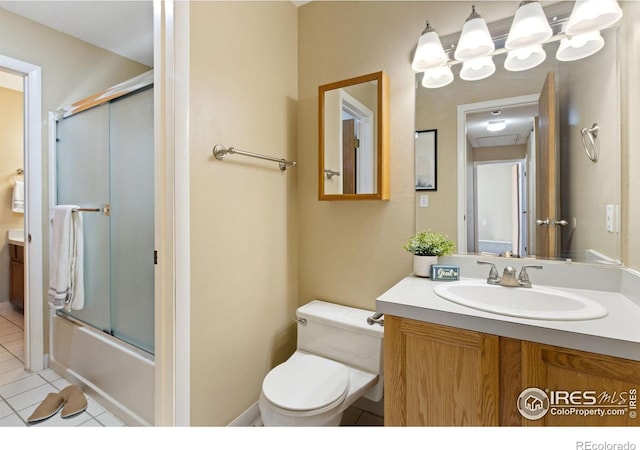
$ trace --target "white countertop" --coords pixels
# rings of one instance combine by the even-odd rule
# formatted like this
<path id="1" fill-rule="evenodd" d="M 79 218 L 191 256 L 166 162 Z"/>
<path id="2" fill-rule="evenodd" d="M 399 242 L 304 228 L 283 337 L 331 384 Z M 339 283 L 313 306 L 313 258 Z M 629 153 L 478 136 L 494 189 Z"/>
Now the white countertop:
<path id="1" fill-rule="evenodd" d="M 572 321 L 566 320 L 537 320 L 501 315 L 469 308 L 439 297 L 433 290 L 437 285 L 448 282 L 434 282 L 429 279 L 409 275 L 378 297 L 376 304 L 377 312 L 400 317 L 407 318 L 518 339 L 575 349 L 640 361 L 640 306 L 619 292 L 584 289 L 576 289 L 554 286 L 553 289 L 574 293 L 593 300 L 603 305 L 609 314 L 601 319 Z"/>
<path id="2" fill-rule="evenodd" d="M 14 245 L 20 246 L 24 246 L 24 229 L 11 229 L 9 230 L 8 231 L 8 243 Z"/>

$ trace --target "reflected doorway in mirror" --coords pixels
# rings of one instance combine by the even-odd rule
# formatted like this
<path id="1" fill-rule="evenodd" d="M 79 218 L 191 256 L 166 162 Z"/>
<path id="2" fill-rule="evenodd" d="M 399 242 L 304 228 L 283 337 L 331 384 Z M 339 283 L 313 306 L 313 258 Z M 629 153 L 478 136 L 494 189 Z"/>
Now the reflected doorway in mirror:
<path id="1" fill-rule="evenodd" d="M 416 191 L 430 190 L 437 191 L 437 130 L 428 130 L 416 131 L 415 138 L 415 185 Z"/>

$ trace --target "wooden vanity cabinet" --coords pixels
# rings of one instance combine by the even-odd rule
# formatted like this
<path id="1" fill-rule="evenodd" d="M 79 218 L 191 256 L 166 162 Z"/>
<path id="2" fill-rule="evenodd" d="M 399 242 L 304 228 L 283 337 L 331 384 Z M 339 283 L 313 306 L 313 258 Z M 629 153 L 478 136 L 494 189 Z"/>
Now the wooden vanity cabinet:
<path id="1" fill-rule="evenodd" d="M 541 386 L 553 391 L 577 393 L 576 398 L 562 401 L 564 409 L 573 407 L 580 408 L 593 402 L 602 405 L 603 415 L 576 415 L 547 414 L 539 420 L 522 419 L 523 425 L 540 426 L 640 426 L 640 419 L 636 415 L 640 405 L 637 404 L 637 391 L 640 387 L 640 362 L 546 345 L 522 342 L 522 381 L 524 386 Z M 634 405 L 633 400 L 634 392 L 636 400 Z M 629 414 L 632 408 L 636 413 Z"/>
<path id="2" fill-rule="evenodd" d="M 10 255 L 10 301 L 14 304 L 24 309 L 24 248 L 21 246 L 11 244 L 9 245 Z"/>
<path id="3" fill-rule="evenodd" d="M 620 402 L 624 396 L 628 408 L 634 408 L 631 397 L 640 387 L 640 362 L 465 330 L 387 315 L 385 319 L 384 352 L 385 389 L 384 413 L 386 426 L 609 426 L 640 425 L 640 419 L 629 413 L 630 409 L 623 415 L 591 416 L 546 414 L 542 419 L 532 420 L 524 418 L 517 408 L 517 400 L 523 390 L 533 387 L 548 391 L 585 391 L 606 392 L 610 402 Z"/>
<path id="4" fill-rule="evenodd" d="M 384 349 L 384 408 L 385 426 L 440 426 L 463 425 L 469 426 L 498 425 L 499 337 L 391 316 L 385 316 Z"/>

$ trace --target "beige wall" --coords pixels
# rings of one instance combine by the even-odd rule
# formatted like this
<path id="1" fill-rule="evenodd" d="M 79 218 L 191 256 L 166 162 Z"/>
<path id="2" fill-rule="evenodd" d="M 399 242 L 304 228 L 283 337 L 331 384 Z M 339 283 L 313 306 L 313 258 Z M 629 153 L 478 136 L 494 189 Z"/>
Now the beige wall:
<path id="1" fill-rule="evenodd" d="M 618 30 L 608 30 L 602 33 L 606 43 L 603 49 L 591 57 L 573 62 L 561 64 L 559 87 L 559 132 L 561 143 L 561 168 L 562 218 L 577 226 L 574 230 L 567 226 L 562 231 L 563 249 L 568 250 L 574 259 L 584 260 L 586 250 L 592 249 L 614 260 L 621 260 L 621 233 L 606 231 L 605 211 L 608 204 L 615 205 L 620 204 L 620 154 L 620 118 L 621 112 L 619 67 L 612 63 L 620 52 L 617 40 Z M 582 140 L 581 129 L 591 127 L 595 122 L 599 125 L 597 141 L 601 156 L 595 163 L 587 157 Z"/>
<path id="2" fill-rule="evenodd" d="M 480 147 L 472 149 L 473 157 L 473 161 L 491 161 L 511 159 L 524 159 L 527 155 L 527 146 L 524 144 L 520 145 L 515 145 L 495 147 Z"/>
<path id="3" fill-rule="evenodd" d="M 236 155 L 219 162 L 212 156 L 211 148 L 218 144 L 278 157 L 296 160 L 297 64 L 297 8 L 290 2 L 192 2 L 190 8 L 190 87 L 191 307 L 191 424 L 195 426 L 221 426 L 229 423 L 258 399 L 263 378 L 272 367 L 286 359 L 295 349 L 294 311 L 298 305 L 298 222 L 296 183 L 305 162 L 282 173 L 277 164 Z"/>
<path id="4" fill-rule="evenodd" d="M 7 233 L 8 229 L 16 229 L 23 228 L 24 220 L 24 215 L 13 213 L 11 209 L 15 170 L 24 167 L 23 158 L 23 92 L 0 87 L 0 302 L 9 301 L 9 251 Z M 22 180 L 23 176 L 15 176 L 17 180 Z"/>
<path id="5" fill-rule="evenodd" d="M 146 66 L 106 51 L 17 15 L 0 8 L 0 54 L 25 62 L 42 67 L 42 119 L 43 207 L 44 265 L 45 285 L 48 271 L 47 257 L 48 242 L 46 238 L 48 234 L 48 183 L 47 170 L 48 160 L 47 115 L 49 111 L 53 111 L 149 70 Z M 44 320 L 45 354 L 48 347 L 48 320 Z M 43 304 L 46 312 L 47 304 L 45 297 Z M 47 286 L 43 286 L 44 296 L 47 291 Z M 48 319 L 48 313 L 43 316 Z"/>
<path id="6" fill-rule="evenodd" d="M 400 6 L 374 2 L 313 2 L 299 8 L 299 83 L 298 128 L 300 255 L 300 304 L 318 299 L 374 310 L 376 296 L 391 286 L 403 275 L 411 271 L 409 254 L 402 249 L 404 242 L 413 232 L 413 203 L 407 198 L 413 187 L 404 180 L 412 168 L 412 137 L 413 121 L 412 78 L 399 62 L 409 56 L 396 52 L 398 48 L 410 48 L 408 38 L 389 25 Z M 390 79 L 391 119 L 391 201 L 318 201 L 318 86 L 374 72 L 385 70 Z"/>
<path id="7" fill-rule="evenodd" d="M 622 212 L 623 220 L 622 224 L 623 230 L 623 262 L 636 270 L 640 270 L 640 233 L 638 229 L 640 225 L 640 173 L 638 169 L 640 165 L 640 122 L 640 57 L 638 49 L 640 48 L 640 2 L 624 1 L 622 5 L 625 13 L 623 39 L 624 57 L 622 58 L 623 92 L 622 98 L 623 112 L 622 146 L 623 150 L 622 161 L 622 193 L 623 205 Z"/>

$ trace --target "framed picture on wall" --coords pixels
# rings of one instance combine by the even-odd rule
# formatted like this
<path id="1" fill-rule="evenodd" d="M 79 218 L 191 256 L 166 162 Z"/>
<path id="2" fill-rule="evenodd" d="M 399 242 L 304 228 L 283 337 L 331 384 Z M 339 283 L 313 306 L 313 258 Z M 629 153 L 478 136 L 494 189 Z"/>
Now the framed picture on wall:
<path id="1" fill-rule="evenodd" d="M 415 138 L 415 183 L 416 191 L 430 190 L 433 191 L 437 190 L 437 130 L 428 130 L 416 131 Z"/>

